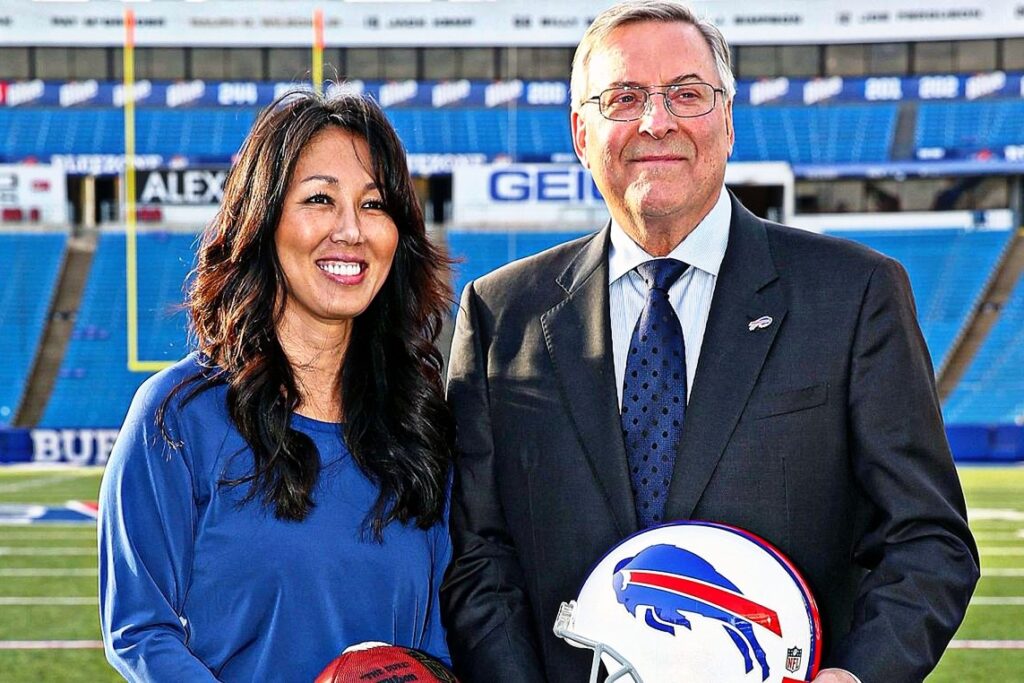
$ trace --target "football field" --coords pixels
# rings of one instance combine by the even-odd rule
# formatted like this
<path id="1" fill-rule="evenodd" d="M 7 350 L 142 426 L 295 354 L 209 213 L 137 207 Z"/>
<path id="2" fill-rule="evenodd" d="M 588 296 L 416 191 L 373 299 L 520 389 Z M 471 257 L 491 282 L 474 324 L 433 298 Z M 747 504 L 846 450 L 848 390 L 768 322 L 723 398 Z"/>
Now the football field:
<path id="1" fill-rule="evenodd" d="M 67 510 L 69 501 L 95 501 L 101 472 L 93 469 L 35 470 L 0 468 L 0 682 L 15 683 L 34 681 L 87 682 L 120 680 L 106 664 L 99 644 L 95 527 L 92 521 L 34 521 L 46 508 Z M 1024 468 L 967 467 L 960 470 L 982 559 L 982 578 L 964 623 L 930 682 L 949 683 L 1024 681 Z"/>

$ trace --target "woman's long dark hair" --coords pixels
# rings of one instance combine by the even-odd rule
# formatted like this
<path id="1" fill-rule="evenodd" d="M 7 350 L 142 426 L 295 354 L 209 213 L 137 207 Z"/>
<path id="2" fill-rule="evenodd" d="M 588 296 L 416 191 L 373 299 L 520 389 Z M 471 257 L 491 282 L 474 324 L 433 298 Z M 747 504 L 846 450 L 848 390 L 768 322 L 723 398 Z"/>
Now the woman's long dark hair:
<path id="1" fill-rule="evenodd" d="M 226 384 L 230 418 L 252 450 L 253 464 L 250 474 L 220 482 L 229 485 L 250 484 L 245 502 L 256 500 L 273 508 L 277 519 L 304 520 L 314 505 L 312 494 L 319 472 L 319 458 L 311 438 L 289 427 L 290 416 L 301 400 L 292 369 L 276 335 L 276 324 L 283 312 L 285 280 L 273 240 L 285 194 L 301 151 L 318 132 L 334 126 L 366 139 L 372 158 L 372 174 L 400 237 L 388 278 L 367 309 L 355 319 L 340 375 L 345 418 L 344 438 L 357 464 L 380 490 L 366 521 L 376 540 L 393 520 L 428 528 L 442 519 L 455 425 L 444 400 L 441 374 L 442 357 L 435 343 L 451 299 L 448 258 L 428 240 L 420 206 L 409 175 L 404 147 L 380 108 L 369 99 L 351 94 L 328 98 L 309 92 L 290 92 L 259 114 L 227 179 L 222 206 L 201 239 L 197 267 L 185 301 L 199 353 L 211 366 L 178 387 L 163 404 L 159 420 L 175 392 L 194 382 L 184 401 L 213 386 Z"/>

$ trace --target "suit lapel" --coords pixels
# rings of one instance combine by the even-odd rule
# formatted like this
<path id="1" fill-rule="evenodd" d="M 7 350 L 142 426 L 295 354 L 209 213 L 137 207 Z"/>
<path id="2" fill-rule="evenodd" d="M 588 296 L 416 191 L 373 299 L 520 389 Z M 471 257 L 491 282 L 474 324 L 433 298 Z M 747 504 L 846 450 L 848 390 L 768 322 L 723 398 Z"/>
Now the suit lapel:
<path id="1" fill-rule="evenodd" d="M 567 294 L 566 298 L 540 317 L 546 343 L 571 419 L 584 448 L 593 476 L 600 486 L 611 510 L 618 535 L 625 536 L 635 531 L 637 526 L 621 432 L 610 332 L 607 253 L 610 231 L 607 227 L 587 243 L 557 281 Z"/>
<path id="2" fill-rule="evenodd" d="M 755 384 L 765 359 L 786 314 L 786 304 L 769 247 L 764 224 L 733 198 L 729 242 L 716 285 L 686 416 L 685 428 L 666 504 L 666 519 L 685 519 L 691 516 L 727 445 Z M 749 323 L 765 316 L 773 318 L 770 325 L 750 331 Z"/>

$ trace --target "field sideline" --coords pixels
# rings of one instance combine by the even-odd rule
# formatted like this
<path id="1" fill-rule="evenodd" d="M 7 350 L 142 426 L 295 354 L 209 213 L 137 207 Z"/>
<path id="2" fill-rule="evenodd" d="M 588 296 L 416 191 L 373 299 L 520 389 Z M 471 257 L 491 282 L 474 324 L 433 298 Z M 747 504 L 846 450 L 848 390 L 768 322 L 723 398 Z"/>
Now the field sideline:
<path id="1" fill-rule="evenodd" d="M 41 681 L 90 683 L 121 680 L 105 662 L 99 643 L 94 523 L 13 523 L 24 505 L 64 506 L 70 501 L 95 501 L 101 472 L 94 469 L 39 470 L 0 468 L 0 679 L 5 683 Z M 983 576 L 964 623 L 935 673 L 927 680 L 931 683 L 978 683 L 994 681 L 1024 681 L 1024 467 L 964 467 L 960 471 L 971 513 L 971 524 L 981 549 Z"/>

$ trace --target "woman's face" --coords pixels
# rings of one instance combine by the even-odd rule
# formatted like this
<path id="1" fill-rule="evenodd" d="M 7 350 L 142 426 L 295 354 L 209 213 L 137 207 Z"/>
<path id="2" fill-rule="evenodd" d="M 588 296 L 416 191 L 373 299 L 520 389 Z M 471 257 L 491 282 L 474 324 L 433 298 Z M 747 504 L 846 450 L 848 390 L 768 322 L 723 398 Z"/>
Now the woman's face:
<path id="1" fill-rule="evenodd" d="M 381 194 L 370 173 L 372 162 L 368 146 L 363 138 L 336 127 L 329 127 L 315 135 L 300 153 L 284 198 L 284 203 L 275 235 L 276 252 L 284 274 L 286 297 L 284 315 L 288 324 L 307 328 L 328 326 L 346 339 L 353 319 L 365 311 L 386 281 L 398 243 L 398 230 L 392 218 L 384 211 Z"/>

